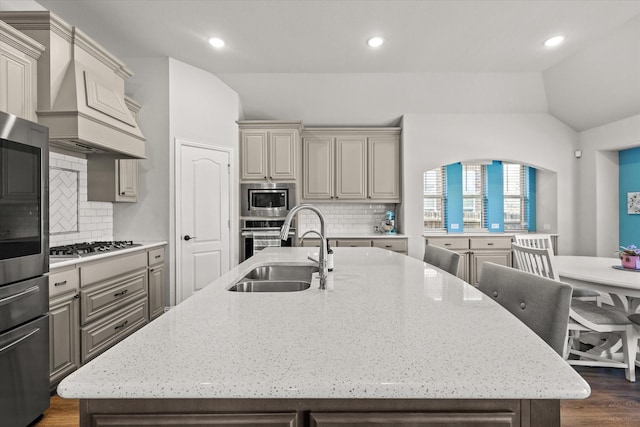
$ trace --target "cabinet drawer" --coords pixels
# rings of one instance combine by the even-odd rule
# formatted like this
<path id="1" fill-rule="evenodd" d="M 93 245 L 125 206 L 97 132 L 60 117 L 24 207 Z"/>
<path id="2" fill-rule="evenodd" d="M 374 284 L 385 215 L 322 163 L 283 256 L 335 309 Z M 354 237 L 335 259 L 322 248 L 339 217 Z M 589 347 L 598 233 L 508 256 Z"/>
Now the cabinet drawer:
<path id="1" fill-rule="evenodd" d="M 147 304 L 145 299 L 140 299 L 127 306 L 98 322 L 95 322 L 81 329 L 81 361 L 84 363 L 94 357 L 132 333 L 147 323 Z"/>
<path id="2" fill-rule="evenodd" d="M 427 243 L 435 246 L 446 248 L 446 249 L 457 250 L 469 249 L 469 239 L 467 238 L 438 237 L 434 238 L 429 237 L 427 240 Z"/>
<path id="3" fill-rule="evenodd" d="M 147 272 L 146 267 L 144 269 L 136 272 L 126 277 L 120 277 L 90 288 L 81 290 L 81 324 L 83 325 L 92 321 L 106 314 L 114 311 L 130 301 L 141 296 L 146 297 L 147 293 Z"/>
<path id="4" fill-rule="evenodd" d="M 340 239 L 342 240 L 337 240 L 337 246 L 340 247 L 371 247 L 371 240 L 358 239 L 348 240 Z"/>
<path id="5" fill-rule="evenodd" d="M 61 269 L 56 269 L 55 272 L 49 274 L 49 298 L 70 292 L 76 292 L 79 288 L 79 271 L 75 266 Z"/>
<path id="6" fill-rule="evenodd" d="M 504 249 L 511 250 L 511 238 L 505 237 L 498 237 L 494 238 L 488 237 L 483 237 L 479 238 L 470 238 L 470 249 Z"/>
<path id="7" fill-rule="evenodd" d="M 81 281 L 83 287 L 93 283 L 99 282 L 143 268 L 147 268 L 147 255 L 145 251 L 141 251 L 133 254 L 115 257 L 111 257 L 108 259 L 104 259 L 80 268 Z"/>
<path id="8" fill-rule="evenodd" d="M 309 239 L 305 238 L 302 242 L 301 246 L 304 247 L 320 247 L 320 239 Z M 329 239 L 329 244 L 332 248 L 337 246 L 337 241 L 335 240 Z"/>
<path id="9" fill-rule="evenodd" d="M 148 251 L 148 265 L 153 265 L 161 263 L 164 263 L 164 248 L 157 248 L 159 249 L 155 249 Z"/>
<path id="10" fill-rule="evenodd" d="M 407 251 L 407 241 L 404 239 L 373 239 L 372 242 L 372 246 L 381 248 L 397 252 L 401 252 L 406 253 Z"/>

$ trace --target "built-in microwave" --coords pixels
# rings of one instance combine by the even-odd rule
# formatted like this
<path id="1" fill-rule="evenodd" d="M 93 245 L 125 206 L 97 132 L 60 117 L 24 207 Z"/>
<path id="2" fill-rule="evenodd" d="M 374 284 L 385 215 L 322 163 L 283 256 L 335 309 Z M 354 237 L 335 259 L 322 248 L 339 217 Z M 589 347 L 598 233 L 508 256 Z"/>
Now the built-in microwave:
<path id="1" fill-rule="evenodd" d="M 49 203 L 48 195 L 49 173 L 49 166 L 48 128 L 33 122 L 22 119 L 14 115 L 0 112 L 0 284 L 5 284 L 38 276 L 48 271 Z"/>
<path id="2" fill-rule="evenodd" d="M 241 216 L 248 217 L 283 217 L 287 215 L 290 209 L 294 206 L 296 198 L 295 193 L 295 184 L 291 183 L 258 183 L 246 184 L 241 184 Z"/>

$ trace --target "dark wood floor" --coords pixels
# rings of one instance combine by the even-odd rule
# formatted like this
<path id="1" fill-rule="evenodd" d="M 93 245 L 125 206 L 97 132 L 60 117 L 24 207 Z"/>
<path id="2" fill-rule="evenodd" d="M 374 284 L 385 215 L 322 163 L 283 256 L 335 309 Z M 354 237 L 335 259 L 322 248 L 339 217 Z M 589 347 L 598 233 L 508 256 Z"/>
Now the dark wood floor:
<path id="1" fill-rule="evenodd" d="M 624 370 L 620 369 L 576 367 L 577 371 L 582 375 L 592 388 L 592 395 L 587 400 L 565 401 L 561 404 L 562 427 L 636 427 L 640 426 L 640 380 L 634 384 L 625 380 Z M 73 427 L 78 426 L 79 421 L 77 400 L 65 400 L 56 395 L 51 397 L 51 406 L 45 413 L 42 419 L 33 425 L 39 427 Z"/>

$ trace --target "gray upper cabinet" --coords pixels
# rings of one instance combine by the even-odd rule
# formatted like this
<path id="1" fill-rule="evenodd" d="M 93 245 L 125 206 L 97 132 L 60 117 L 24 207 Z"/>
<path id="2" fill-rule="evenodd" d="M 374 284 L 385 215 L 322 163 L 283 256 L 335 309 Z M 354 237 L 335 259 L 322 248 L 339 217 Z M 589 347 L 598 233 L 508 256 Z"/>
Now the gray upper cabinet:
<path id="1" fill-rule="evenodd" d="M 239 121 L 241 153 L 241 181 L 294 181 L 298 178 L 299 158 L 299 142 L 301 126 L 301 122 L 267 121 Z"/>
<path id="2" fill-rule="evenodd" d="M 0 110 L 31 121 L 37 121 L 36 111 L 37 99 L 37 61 L 46 47 L 0 20 Z"/>
<path id="3" fill-rule="evenodd" d="M 400 199 L 400 128 L 307 128 L 303 133 L 303 199 L 310 201 L 315 200 L 355 202 L 365 202 L 373 200 L 381 202 L 398 203 Z"/>

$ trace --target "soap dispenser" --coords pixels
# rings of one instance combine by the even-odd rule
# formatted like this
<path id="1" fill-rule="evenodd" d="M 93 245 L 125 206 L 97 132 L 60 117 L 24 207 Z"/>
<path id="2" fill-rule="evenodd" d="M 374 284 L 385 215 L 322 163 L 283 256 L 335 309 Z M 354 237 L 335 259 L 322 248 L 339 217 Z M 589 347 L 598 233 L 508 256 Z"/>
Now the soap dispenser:
<path id="1" fill-rule="evenodd" d="M 327 265 L 328 271 L 333 271 L 334 266 L 333 251 L 330 246 L 329 243 L 329 239 L 327 239 Z"/>

